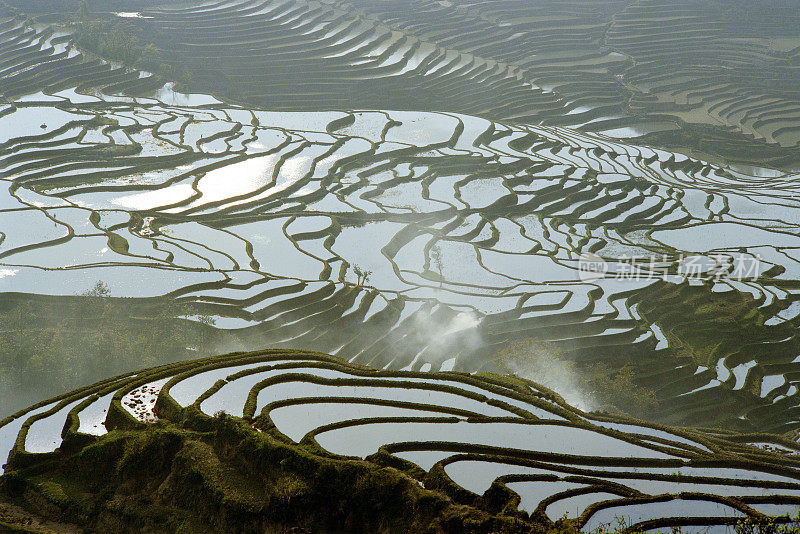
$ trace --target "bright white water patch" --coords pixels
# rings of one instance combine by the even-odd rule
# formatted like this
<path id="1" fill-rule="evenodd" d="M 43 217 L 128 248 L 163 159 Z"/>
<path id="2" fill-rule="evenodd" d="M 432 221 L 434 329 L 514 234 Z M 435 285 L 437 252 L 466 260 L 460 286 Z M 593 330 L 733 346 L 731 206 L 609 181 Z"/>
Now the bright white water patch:
<path id="1" fill-rule="evenodd" d="M 340 378 L 348 375 L 338 370 L 322 369 L 294 368 L 296 369 L 275 369 L 249 374 L 227 383 L 201 403 L 200 408 L 206 414 L 213 415 L 220 411 L 239 416 L 243 415 L 244 405 L 252 387 L 258 383 L 274 376 L 287 373 L 305 373 L 328 378 Z M 254 414 L 259 415 L 266 403 L 259 402 Z M 272 388 L 287 385 L 285 383 L 270 387 L 266 390 L 271 392 Z M 290 394 L 279 398 L 290 398 L 294 396 Z M 263 389 L 258 398 L 262 400 Z M 293 381 L 287 384 L 295 384 Z"/>
<path id="2" fill-rule="evenodd" d="M 111 392 L 93 402 L 78 414 L 80 423 L 78 432 L 93 435 L 102 435 L 106 433 L 105 421 L 112 398 L 115 392 Z"/>
<path id="3" fill-rule="evenodd" d="M 498 477 L 511 474 L 538 475 L 551 474 L 553 472 L 540 469 L 497 462 L 466 460 L 447 463 L 444 468 L 447 475 L 458 485 L 479 495 L 484 493 Z"/>
<path id="4" fill-rule="evenodd" d="M 620 431 L 621 432 L 631 434 L 637 434 L 653 436 L 672 441 L 692 446 L 706 451 L 710 451 L 706 446 L 691 440 L 660 430 L 642 426 L 598 421 L 590 421 L 595 425 Z"/>
<path id="5" fill-rule="evenodd" d="M 60 445 L 62 441 L 62 434 L 68 415 L 71 410 L 85 399 L 79 399 L 68 404 L 53 414 L 37 420 L 29 428 L 25 443 L 25 451 L 33 453 L 47 453 L 55 451 Z"/>
<path id="6" fill-rule="evenodd" d="M 111 203 L 124 208 L 139 210 L 150 210 L 185 201 L 197 194 L 190 183 L 181 183 L 160 189 L 127 195 L 111 199 Z"/>
<path id="7" fill-rule="evenodd" d="M 536 509 L 541 501 L 554 495 L 565 491 L 587 487 L 586 485 L 572 482 L 560 481 L 526 481 L 524 482 L 511 482 L 507 483 L 508 487 L 519 494 L 521 499 L 519 508 L 529 513 L 533 513 Z"/>
<path id="8" fill-rule="evenodd" d="M 212 170 L 200 178 L 196 186 L 202 196 L 191 205 L 192 207 L 235 197 L 251 194 L 270 185 L 273 181 L 273 173 L 275 169 L 275 164 L 280 160 L 280 154 L 273 154 L 268 156 L 255 157 Z"/>
<path id="9" fill-rule="evenodd" d="M 602 525 L 615 524 L 616 518 L 620 517 L 624 519 L 627 525 L 631 525 L 651 519 L 677 517 L 744 517 L 743 513 L 731 507 L 715 502 L 700 500 L 683 500 L 677 499 L 665 502 L 631 505 L 608 508 L 599 511 L 592 515 L 584 527 L 585 531 L 593 531 Z"/>
<path id="10" fill-rule="evenodd" d="M 736 223 L 707 223 L 677 230 L 658 230 L 652 233 L 652 238 L 667 245 L 687 251 L 704 252 L 712 250 L 745 247 L 752 247 L 767 244 L 777 247 L 800 247 L 800 236 Z"/>
<path id="11" fill-rule="evenodd" d="M 553 521 L 566 517 L 572 519 L 577 518 L 583 511 L 587 507 L 592 504 L 608 500 L 615 500 L 621 498 L 617 495 L 603 492 L 594 492 L 560 499 L 548 505 L 545 511 L 546 515 Z"/>
<path id="12" fill-rule="evenodd" d="M 3 278 L 10 277 L 15 275 L 20 271 L 16 269 L 2 268 L 4 269 L 0 269 L 0 278 Z"/>
<path id="13" fill-rule="evenodd" d="M 648 480 L 628 478 L 612 478 L 613 481 L 623 484 L 627 487 L 654 496 L 664 494 L 671 494 L 676 495 L 682 492 L 692 492 L 734 497 L 780 495 L 800 495 L 800 485 L 797 489 L 739 486 L 720 484 L 707 484 L 685 479 L 677 482 L 658 480 Z"/>
<path id="14" fill-rule="evenodd" d="M 425 442 L 430 441 L 444 441 L 477 444 L 546 452 L 556 450 L 563 454 L 610 457 L 672 458 L 672 456 L 590 431 L 572 427 L 556 425 L 530 425 L 510 423 L 472 423 L 468 422 L 450 423 L 421 423 L 378 423 L 359 425 L 323 432 L 316 436 L 317 442 L 326 449 L 337 454 L 363 457 L 376 452 L 381 445 L 405 441 Z"/>
<path id="15" fill-rule="evenodd" d="M 22 416 L 13 420 L 4 426 L 0 427 L 0 475 L 4 474 L 4 467 L 9 455 L 15 444 L 19 433 L 23 425 L 29 418 L 54 408 L 57 403 L 51 403 L 26 413 Z"/>
<path id="16" fill-rule="evenodd" d="M 182 380 L 169 389 L 169 393 L 172 398 L 182 406 L 187 406 L 193 403 L 202 394 L 219 380 L 223 380 L 232 375 L 239 372 L 267 365 L 275 365 L 292 361 L 290 360 L 281 360 L 273 362 L 259 362 L 248 364 L 229 367 L 224 367 L 200 373 Z"/>
<path id="17" fill-rule="evenodd" d="M 336 422 L 363 418 L 380 417 L 441 417 L 450 415 L 442 412 L 418 410 L 400 407 L 374 405 L 370 404 L 316 402 L 287 406 L 275 409 L 269 412 L 269 416 L 278 429 L 284 434 L 296 442 L 313 429 Z"/>
<path id="18" fill-rule="evenodd" d="M 426 389 L 418 389 L 384 386 L 380 387 L 366 386 L 336 385 L 325 385 L 297 381 L 299 382 L 285 382 L 273 385 L 261 391 L 258 396 L 257 413 L 265 406 L 271 402 L 287 398 L 316 397 L 344 397 L 364 399 L 379 399 L 441 405 L 468 411 L 487 416 L 502 417 L 514 417 L 513 413 L 467 397 L 451 393 Z"/>
<path id="19" fill-rule="evenodd" d="M 147 16 L 143 16 L 141 12 L 118 12 L 114 14 L 121 18 L 132 18 L 147 19 L 151 19 L 154 17 Z"/>
<path id="20" fill-rule="evenodd" d="M 168 105 L 190 107 L 220 104 L 222 102 L 210 95 L 200 94 L 186 94 L 174 90 L 174 83 L 169 82 L 156 92 L 153 98 Z"/>
<path id="21" fill-rule="evenodd" d="M 766 515 L 775 517 L 782 516 L 788 516 L 796 519 L 798 511 L 798 504 L 779 504 L 757 503 L 747 503 L 750 507 Z"/>
<path id="22" fill-rule="evenodd" d="M 773 443 L 759 442 L 749 443 L 749 444 L 764 450 L 781 454 L 794 455 L 800 454 L 800 451 L 781 446 Z"/>
<path id="23" fill-rule="evenodd" d="M 170 378 L 165 378 L 138 387 L 122 397 L 121 402 L 122 406 L 138 420 L 142 422 L 154 422 L 158 419 L 153 410 L 162 387 Z"/>
<path id="24" fill-rule="evenodd" d="M 0 144 L 19 137 L 40 135 L 64 126 L 69 122 L 89 119 L 90 115 L 78 112 L 69 112 L 50 106 L 43 106 L 21 107 L 12 112 L 0 117 Z"/>

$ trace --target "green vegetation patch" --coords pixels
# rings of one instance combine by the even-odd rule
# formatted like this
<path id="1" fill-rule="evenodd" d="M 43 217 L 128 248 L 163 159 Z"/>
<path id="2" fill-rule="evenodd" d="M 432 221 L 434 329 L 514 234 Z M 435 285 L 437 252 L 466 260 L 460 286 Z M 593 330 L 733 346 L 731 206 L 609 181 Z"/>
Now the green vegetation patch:
<path id="1" fill-rule="evenodd" d="M 132 299 L 111 297 L 106 285 L 100 282 L 90 292 L 72 297 L 52 297 L 29 295 L 6 294 L 0 300 L 0 331 L 3 341 L 0 345 L 0 388 L 8 397 L 2 408 L 3 412 L 12 411 L 37 400 L 90 383 L 104 377 L 113 376 L 142 367 L 179 361 L 204 355 L 216 332 L 210 325 L 181 318 L 191 314 L 191 310 L 168 299 Z"/>
<path id="2" fill-rule="evenodd" d="M 417 481 L 394 468 L 365 461 L 318 456 L 304 447 L 286 443 L 256 430 L 243 421 L 222 414 L 212 419 L 188 417 L 181 425 L 162 421 L 144 431 L 114 431 L 79 451 L 56 461 L 7 473 L 0 481 L 0 490 L 5 500 L 24 502 L 31 511 L 97 531 L 112 527 L 122 532 L 147 531 L 158 532 L 229 532 L 262 531 L 266 528 L 273 532 L 446 532 L 505 533 L 547 531 L 551 526 L 518 515 L 503 516 L 472 506 L 457 504 L 446 494 L 423 489 Z"/>

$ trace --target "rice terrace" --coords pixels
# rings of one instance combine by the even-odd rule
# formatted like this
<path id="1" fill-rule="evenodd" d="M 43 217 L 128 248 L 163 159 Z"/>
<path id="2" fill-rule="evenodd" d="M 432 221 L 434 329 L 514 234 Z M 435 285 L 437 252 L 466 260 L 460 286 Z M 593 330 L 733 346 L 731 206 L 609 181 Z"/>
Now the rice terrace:
<path id="1" fill-rule="evenodd" d="M 800 0 L 0 0 L 0 532 L 547 533 L 793 534 L 800 524 Z"/>

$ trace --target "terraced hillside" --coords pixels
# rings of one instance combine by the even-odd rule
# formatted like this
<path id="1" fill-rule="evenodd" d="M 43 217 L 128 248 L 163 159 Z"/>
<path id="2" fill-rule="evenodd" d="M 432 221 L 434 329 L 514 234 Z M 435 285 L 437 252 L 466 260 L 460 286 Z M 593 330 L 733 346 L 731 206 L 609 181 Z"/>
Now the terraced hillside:
<path id="1" fill-rule="evenodd" d="M 169 57 L 173 64 L 192 72 L 192 87 L 244 104 L 276 110 L 377 109 L 454 112 L 505 122 L 562 125 L 629 138 L 698 155 L 750 164 L 796 167 L 800 132 L 799 70 L 800 46 L 800 4 L 795 0 L 759 3 L 759 9 L 742 0 L 625 1 L 495 0 L 485 2 L 422 0 L 407 2 L 276 0 L 229 0 L 192 5 L 146 2 L 139 16 L 127 20 L 141 37 Z M 109 9 L 99 2 L 95 10 Z"/>
<path id="2" fill-rule="evenodd" d="M 406 531 L 429 514 L 431 532 L 529 532 L 535 523 L 540 529 L 560 519 L 562 532 L 578 527 L 590 532 L 621 517 L 631 529 L 682 527 L 687 531 L 718 530 L 746 519 L 760 525 L 770 517 L 795 513 L 800 503 L 800 465 L 797 444 L 777 437 L 667 428 L 580 412 L 546 387 L 521 379 L 478 374 L 378 371 L 319 354 L 291 350 L 232 355 L 150 369 L 115 378 L 42 403 L 0 423 L 0 455 L 12 452 L 0 488 L 36 509 L 56 510 L 60 520 L 88 526 L 123 524 L 125 531 L 152 525 L 154 512 L 193 528 L 280 524 L 314 528 L 324 524 L 335 530 L 347 523 L 349 532 Z M 372 493 L 356 506 L 353 500 L 371 479 Z"/>
<path id="3" fill-rule="evenodd" d="M 797 187 L 794 175 L 766 170 L 759 177 L 656 149 L 558 127 L 504 124 L 457 114 L 386 111 L 277 112 L 243 108 L 200 95 L 182 96 L 165 88 L 149 98 L 44 91 L 6 104 L 1 113 L 4 238 L 0 244 L 4 291 L 58 295 L 82 293 L 102 279 L 115 296 L 144 297 L 167 295 L 229 331 L 225 347 L 282 346 L 321 350 L 379 368 L 527 370 L 541 349 L 505 350 L 523 341 L 545 344 L 547 355 L 589 370 L 600 362 L 612 369 L 630 367 L 638 384 L 666 403 L 650 407 L 648 415 L 667 421 L 785 432 L 796 430 L 797 278 Z M 588 277 L 579 269 L 589 254 L 604 260 L 608 272 Z"/>
<path id="4" fill-rule="evenodd" d="M 625 410 L 661 422 L 798 436 L 800 219 L 797 173 L 777 169 L 794 158 L 794 85 L 793 11 L 765 13 L 758 25 L 739 29 L 717 3 L 617 3 L 537 2 L 414 3 L 414 10 L 392 10 L 392 3 L 330 4 L 297 2 L 223 2 L 142 8 L 142 13 L 92 14 L 122 21 L 193 71 L 192 85 L 216 94 L 180 94 L 162 78 L 82 51 L 68 31 L 49 16 L 34 23 L 2 6 L 0 37 L 0 325 L 4 336 L 28 336 L 16 323 L 41 324 L 17 313 L 25 301 L 56 310 L 97 286 L 120 302 L 135 297 L 130 325 L 146 324 L 165 302 L 175 304 L 169 324 L 208 340 L 203 347 L 178 335 L 180 355 L 157 355 L 145 344 L 143 363 L 188 357 L 188 353 L 269 347 L 320 350 L 356 364 L 391 370 L 514 372 L 553 387 L 580 408 Z M 657 148 L 685 143 L 696 151 L 775 166 L 743 167 Z M 37 349 L 25 361 L 0 362 L 3 381 L 19 366 L 57 373 Z M 127 362 L 106 362 L 102 376 L 133 370 Z M 639 124 L 655 125 L 661 133 L 637 130 Z M 85 316 L 66 322 L 87 328 Z M 667 20 L 681 31 L 664 32 Z"/>
<path id="5" fill-rule="evenodd" d="M 31 94 L 44 91 L 51 93 L 66 90 L 104 89 L 109 92 L 131 91 L 152 91 L 162 86 L 163 82 L 154 76 L 117 65 L 96 57 L 88 57 L 74 46 L 70 32 L 56 30 L 52 25 L 33 24 L 18 16 L 11 16 L 11 12 L 0 3 L 0 96 L 5 100 L 10 97 Z"/>

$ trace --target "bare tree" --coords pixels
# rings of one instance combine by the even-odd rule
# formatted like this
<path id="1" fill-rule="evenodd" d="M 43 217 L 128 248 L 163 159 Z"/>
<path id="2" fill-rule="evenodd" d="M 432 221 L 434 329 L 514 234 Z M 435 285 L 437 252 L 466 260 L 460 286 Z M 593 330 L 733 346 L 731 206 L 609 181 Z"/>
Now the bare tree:
<path id="1" fill-rule="evenodd" d="M 357 277 L 356 285 L 364 287 L 368 281 L 373 271 L 363 269 L 357 265 L 353 265 L 353 270 Z"/>

